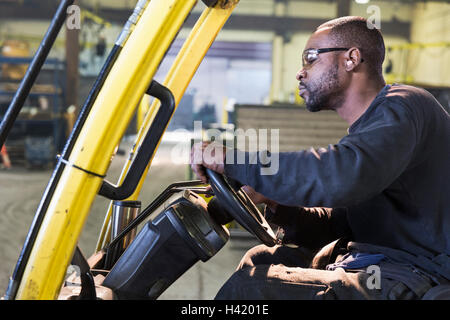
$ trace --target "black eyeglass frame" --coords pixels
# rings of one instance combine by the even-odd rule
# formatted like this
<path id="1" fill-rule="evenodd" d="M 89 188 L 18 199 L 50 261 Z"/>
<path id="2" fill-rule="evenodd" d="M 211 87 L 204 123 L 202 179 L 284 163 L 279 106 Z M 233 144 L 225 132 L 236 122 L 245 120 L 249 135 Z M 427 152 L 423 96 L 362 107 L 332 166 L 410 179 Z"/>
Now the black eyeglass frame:
<path id="1" fill-rule="evenodd" d="M 305 63 L 306 60 L 305 57 L 306 54 L 315 53 L 317 56 L 322 53 L 337 51 L 346 51 L 350 49 L 350 48 L 337 47 L 335 48 L 326 48 L 312 49 L 314 48 L 304 50 L 302 56 L 302 61 L 303 67 L 307 66 L 313 64 L 311 63 Z M 361 62 L 364 62 L 363 58 L 362 60 L 361 58 Z M 315 61 L 314 59 L 313 63 Z"/>

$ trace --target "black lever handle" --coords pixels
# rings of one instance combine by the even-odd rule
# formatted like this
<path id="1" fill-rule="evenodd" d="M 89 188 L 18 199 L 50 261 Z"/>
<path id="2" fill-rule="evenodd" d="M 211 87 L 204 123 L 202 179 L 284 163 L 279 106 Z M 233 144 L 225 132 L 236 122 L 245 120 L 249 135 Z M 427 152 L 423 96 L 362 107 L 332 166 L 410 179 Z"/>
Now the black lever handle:
<path id="1" fill-rule="evenodd" d="M 132 195 L 136 188 L 147 165 L 156 149 L 158 143 L 175 110 L 175 100 L 173 95 L 170 90 L 157 82 L 153 79 L 146 93 L 160 100 L 161 104 L 153 122 L 136 154 L 136 156 L 131 165 L 125 178 L 120 186 L 116 186 L 105 180 L 104 180 L 100 189 L 99 194 L 111 200 L 122 200 L 127 198 Z"/>

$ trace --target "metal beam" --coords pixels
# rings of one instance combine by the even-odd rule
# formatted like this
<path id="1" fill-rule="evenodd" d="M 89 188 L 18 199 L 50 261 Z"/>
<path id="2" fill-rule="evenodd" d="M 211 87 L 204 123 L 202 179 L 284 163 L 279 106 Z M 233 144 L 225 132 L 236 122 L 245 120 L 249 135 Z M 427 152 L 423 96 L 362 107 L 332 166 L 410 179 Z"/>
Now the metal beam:
<path id="1" fill-rule="evenodd" d="M 57 7 L 57 3 L 50 1 L 30 1 L 22 5 L 16 2 L 17 3 L 0 2 L 0 19 L 27 19 L 46 20 L 50 20 Z"/>
<path id="2" fill-rule="evenodd" d="M 77 109 L 77 111 L 79 107 L 78 102 L 78 94 L 80 81 L 79 80 L 79 56 L 80 50 L 79 33 L 79 29 L 74 29 L 70 30 L 66 27 L 66 40 L 65 44 L 66 66 L 66 100 L 67 106 L 74 105 Z"/>
<path id="3" fill-rule="evenodd" d="M 350 14 L 350 0 L 337 0 L 337 17 L 349 16 Z"/>
<path id="4" fill-rule="evenodd" d="M 277 34 L 291 34 L 294 32 L 312 32 L 321 24 L 330 19 L 325 19 L 298 17 L 285 17 L 258 15 L 238 14 L 232 15 L 224 27 L 225 30 L 242 30 L 275 32 Z M 54 4 L 43 4 L 42 1 L 30 0 L 26 5 L 10 4 L 0 3 L 0 19 L 9 19 L 13 17 L 15 19 L 42 19 L 47 20 L 51 18 L 49 14 L 55 10 L 50 9 Z M 404 22 L 396 20 L 390 21 L 381 21 L 381 30 L 384 35 L 399 36 L 410 40 L 410 22 Z M 98 13 L 102 18 L 112 23 L 124 24 L 130 14 L 130 10 L 107 8 L 101 8 Z M 200 13 L 194 12 L 189 16 L 184 25 L 184 27 L 192 28 L 200 16 Z M 90 10 L 93 8 L 86 8 Z"/>
<path id="5" fill-rule="evenodd" d="M 228 20 L 223 29 L 226 30 L 242 30 L 275 32 L 277 34 L 289 34 L 295 32 L 313 32 L 318 26 L 333 18 L 327 19 L 296 17 L 285 17 L 263 15 L 233 14 Z M 382 31 L 384 35 L 400 36 L 410 40 L 410 23 L 396 20 L 390 21 L 381 21 Z M 102 8 L 99 14 L 107 20 L 113 22 L 119 21 L 123 20 L 126 15 L 126 10 L 106 8 Z M 200 17 L 200 13 L 193 12 L 185 22 L 184 27 L 191 28 Z"/>
<path id="6" fill-rule="evenodd" d="M 295 32 L 313 32 L 319 25 L 331 19 L 306 18 L 300 17 L 284 17 L 266 16 L 244 15 L 232 15 L 224 27 L 225 30 L 242 30 L 265 31 L 272 31 L 278 34 L 287 34 Z M 410 22 L 403 22 L 396 20 L 398 21 L 382 21 L 381 24 L 383 34 L 386 35 L 400 36 L 409 39 L 410 37 Z M 189 27 L 196 18 L 196 14 L 192 14 L 185 23 L 185 27 Z"/>

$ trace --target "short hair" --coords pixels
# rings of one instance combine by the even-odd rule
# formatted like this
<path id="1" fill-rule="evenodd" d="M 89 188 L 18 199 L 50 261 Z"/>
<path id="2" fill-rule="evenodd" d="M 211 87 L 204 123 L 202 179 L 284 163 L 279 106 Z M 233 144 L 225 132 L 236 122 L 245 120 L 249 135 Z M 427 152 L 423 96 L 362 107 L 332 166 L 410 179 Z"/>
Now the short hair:
<path id="1" fill-rule="evenodd" d="M 334 43 L 335 46 L 340 47 L 356 47 L 361 51 L 362 57 L 367 64 L 370 71 L 375 72 L 380 76 L 382 76 L 382 67 L 385 57 L 385 46 L 382 34 L 374 25 L 362 17 L 354 16 L 347 16 L 334 19 L 324 23 L 317 28 L 317 30 L 324 28 L 331 28 L 329 35 Z"/>

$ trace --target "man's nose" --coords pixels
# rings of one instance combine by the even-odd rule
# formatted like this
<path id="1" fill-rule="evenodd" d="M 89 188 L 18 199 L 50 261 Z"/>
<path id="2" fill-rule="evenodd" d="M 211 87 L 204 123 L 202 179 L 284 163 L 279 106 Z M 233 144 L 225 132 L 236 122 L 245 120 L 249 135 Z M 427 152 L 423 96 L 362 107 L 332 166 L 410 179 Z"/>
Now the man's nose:
<path id="1" fill-rule="evenodd" d="M 296 79 L 299 81 L 300 81 L 304 78 L 306 77 L 306 72 L 305 68 L 302 67 L 297 73 L 296 75 Z"/>

